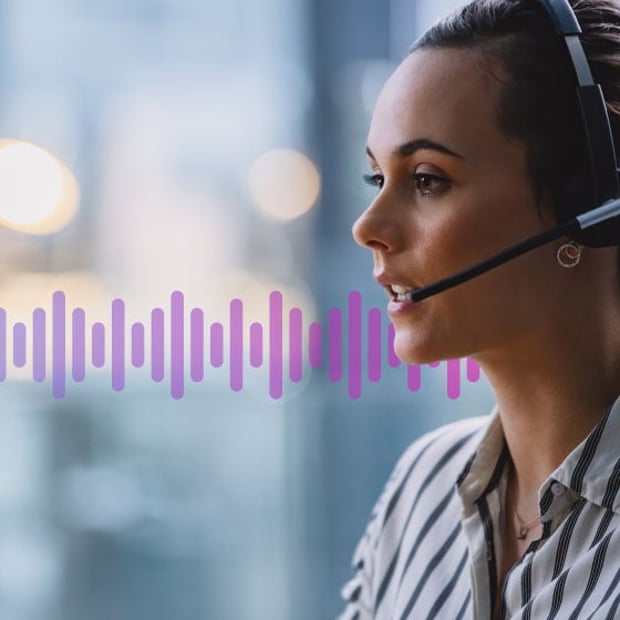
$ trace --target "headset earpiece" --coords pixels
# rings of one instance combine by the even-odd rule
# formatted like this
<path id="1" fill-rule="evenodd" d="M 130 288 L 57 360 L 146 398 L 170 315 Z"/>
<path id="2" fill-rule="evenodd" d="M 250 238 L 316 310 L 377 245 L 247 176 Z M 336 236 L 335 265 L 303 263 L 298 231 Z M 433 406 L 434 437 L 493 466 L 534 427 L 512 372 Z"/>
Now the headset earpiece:
<path id="1" fill-rule="evenodd" d="M 564 40 L 568 56 L 574 68 L 576 83 L 576 92 L 580 108 L 584 135 L 589 165 L 587 170 L 582 170 L 569 182 L 566 190 L 561 197 L 558 212 L 562 217 L 579 215 L 600 206 L 610 200 L 620 197 L 620 182 L 614 144 L 614 138 L 601 86 L 594 81 L 587 58 L 580 39 L 582 31 L 574 12 L 568 0 L 539 0 L 554 24 L 556 31 Z M 575 240 L 587 246 L 600 247 L 620 245 L 620 217 L 614 217 L 577 234 Z"/>

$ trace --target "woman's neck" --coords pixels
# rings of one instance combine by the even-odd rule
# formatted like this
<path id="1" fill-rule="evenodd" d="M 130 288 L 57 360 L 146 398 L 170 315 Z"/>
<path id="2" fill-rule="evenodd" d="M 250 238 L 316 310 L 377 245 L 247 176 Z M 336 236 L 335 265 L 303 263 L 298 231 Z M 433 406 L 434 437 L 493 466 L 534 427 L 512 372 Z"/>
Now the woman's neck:
<path id="1" fill-rule="evenodd" d="M 479 356 L 478 360 L 495 391 L 499 413 L 514 467 L 516 502 L 528 498 L 526 505 L 536 501 L 539 487 L 567 456 L 589 433 L 603 417 L 620 393 L 620 338 L 609 338 L 609 323 L 590 321 L 581 328 L 566 332 L 567 326 L 558 325 L 532 335 L 530 348 L 525 337 L 508 355 L 492 354 Z"/>

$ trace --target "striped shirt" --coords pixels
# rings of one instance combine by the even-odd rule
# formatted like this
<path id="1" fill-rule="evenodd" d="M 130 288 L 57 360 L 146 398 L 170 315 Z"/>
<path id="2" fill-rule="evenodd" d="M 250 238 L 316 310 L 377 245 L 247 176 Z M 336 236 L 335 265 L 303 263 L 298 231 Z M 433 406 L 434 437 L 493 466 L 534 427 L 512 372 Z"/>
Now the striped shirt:
<path id="1" fill-rule="evenodd" d="M 576 447 L 540 487 L 538 499 L 542 526 L 541 539 L 535 540 L 506 576 L 502 593 L 496 590 L 501 556 L 500 520 L 507 479 L 509 457 L 497 408 L 491 415 L 449 424 L 415 441 L 399 460 L 373 510 L 366 532 L 356 549 L 353 562 L 355 575 L 341 591 L 347 605 L 339 620 L 434 620 L 489 620 L 497 597 L 501 597 L 501 618 L 525 620 L 610 620 L 620 617 L 620 397 L 584 441 Z"/>

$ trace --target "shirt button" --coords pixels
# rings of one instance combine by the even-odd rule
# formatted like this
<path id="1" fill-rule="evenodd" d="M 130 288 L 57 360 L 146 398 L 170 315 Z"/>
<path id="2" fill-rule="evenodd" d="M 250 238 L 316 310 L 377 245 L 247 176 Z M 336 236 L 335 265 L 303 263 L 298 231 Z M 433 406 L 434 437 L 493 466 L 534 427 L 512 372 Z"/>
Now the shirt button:
<path id="1" fill-rule="evenodd" d="M 560 496 L 564 494 L 565 490 L 564 486 L 558 482 L 554 482 L 551 486 L 551 491 L 554 496 Z"/>

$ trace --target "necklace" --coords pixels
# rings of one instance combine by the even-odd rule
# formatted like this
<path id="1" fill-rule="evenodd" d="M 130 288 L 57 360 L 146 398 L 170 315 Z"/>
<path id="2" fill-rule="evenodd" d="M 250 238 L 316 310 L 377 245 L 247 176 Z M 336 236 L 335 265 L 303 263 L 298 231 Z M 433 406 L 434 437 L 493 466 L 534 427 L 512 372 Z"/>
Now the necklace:
<path id="1" fill-rule="evenodd" d="M 538 516 L 533 520 L 529 523 L 526 524 L 515 509 L 514 513 L 517 518 L 519 522 L 519 527 L 518 532 L 516 536 L 518 540 L 524 540 L 529 532 L 540 520 L 540 516 Z"/>

